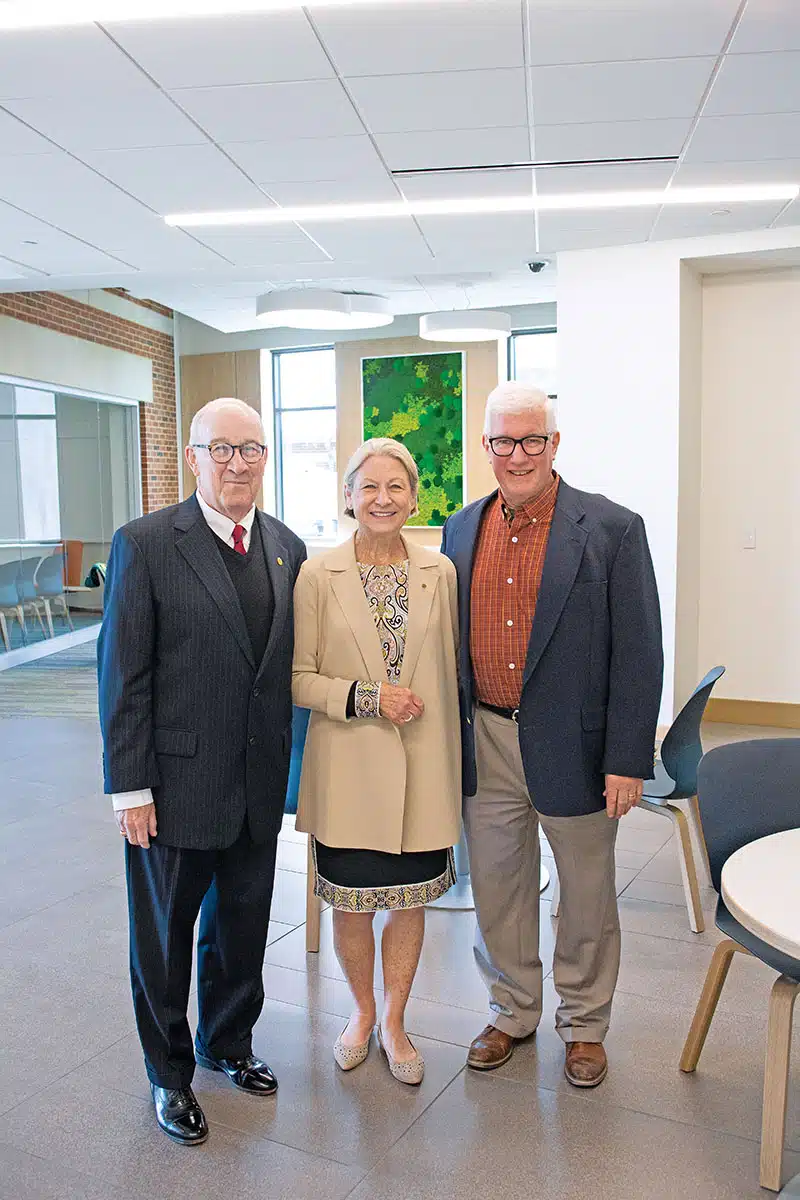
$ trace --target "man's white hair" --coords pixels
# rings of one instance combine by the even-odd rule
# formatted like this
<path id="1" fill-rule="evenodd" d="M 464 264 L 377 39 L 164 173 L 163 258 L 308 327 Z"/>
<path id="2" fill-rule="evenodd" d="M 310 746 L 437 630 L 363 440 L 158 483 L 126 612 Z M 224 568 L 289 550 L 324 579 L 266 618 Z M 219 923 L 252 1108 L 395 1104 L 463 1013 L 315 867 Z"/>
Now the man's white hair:
<path id="1" fill-rule="evenodd" d="M 494 414 L 516 414 L 540 411 L 544 411 L 546 424 L 545 429 L 546 433 L 554 433 L 557 429 L 557 421 L 555 405 L 551 397 L 541 390 L 513 381 L 509 381 L 500 384 L 492 390 L 487 399 L 485 409 L 484 433 L 489 434 L 491 426 L 491 419 Z"/>
<path id="2" fill-rule="evenodd" d="M 262 443 L 264 439 L 264 431 L 262 419 L 258 411 L 250 405 L 238 398 L 232 397 L 219 397 L 207 403 L 194 414 L 191 423 L 189 437 L 190 445 L 196 443 L 198 439 L 202 437 L 202 431 L 208 418 L 213 417 L 219 410 L 232 409 L 247 415 L 256 417 L 259 423 Z"/>

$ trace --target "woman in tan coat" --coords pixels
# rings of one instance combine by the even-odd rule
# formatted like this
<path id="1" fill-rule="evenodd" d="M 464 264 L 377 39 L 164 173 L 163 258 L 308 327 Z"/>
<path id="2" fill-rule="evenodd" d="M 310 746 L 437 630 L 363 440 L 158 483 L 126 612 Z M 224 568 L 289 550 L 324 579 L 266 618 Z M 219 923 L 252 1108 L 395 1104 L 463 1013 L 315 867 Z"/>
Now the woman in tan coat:
<path id="1" fill-rule="evenodd" d="M 335 952 L 355 998 L 352 1016 L 333 1049 L 336 1062 L 346 1071 L 365 1061 L 375 1020 L 373 919 L 376 911 L 388 910 L 381 943 L 385 993 L 384 1010 L 376 1033 L 393 1075 L 405 1083 L 420 1084 L 425 1065 L 404 1030 L 404 1015 L 421 951 L 424 932 L 424 905 L 444 894 L 455 880 L 452 849 L 460 834 L 461 778 L 456 655 L 457 633 L 456 574 L 450 560 L 403 539 L 401 529 L 416 509 L 419 472 L 403 444 L 386 438 L 367 441 L 354 455 L 345 472 L 345 510 L 359 522 L 355 537 L 303 565 L 295 589 L 294 703 L 312 710 L 304 753 L 296 828 L 312 834 L 316 894 L 332 905 Z"/>

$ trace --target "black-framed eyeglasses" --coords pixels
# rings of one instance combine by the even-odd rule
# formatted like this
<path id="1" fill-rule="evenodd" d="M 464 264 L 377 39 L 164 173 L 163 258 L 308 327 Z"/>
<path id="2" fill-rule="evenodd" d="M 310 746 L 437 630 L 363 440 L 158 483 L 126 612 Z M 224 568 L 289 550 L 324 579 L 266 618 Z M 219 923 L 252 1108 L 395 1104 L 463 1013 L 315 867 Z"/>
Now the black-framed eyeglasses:
<path id="1" fill-rule="evenodd" d="M 259 462 L 264 454 L 266 446 L 253 441 L 249 441 L 241 444 L 232 444 L 224 442 L 217 442 L 210 444 L 193 443 L 192 447 L 196 449 L 207 449 L 213 461 L 218 464 L 223 465 L 231 461 L 238 449 L 242 459 L 246 464 L 253 465 Z"/>
<path id="2" fill-rule="evenodd" d="M 547 443 L 551 440 L 552 434 L 531 435 L 521 438 L 515 438 L 503 436 L 486 438 L 494 454 L 499 457 L 512 457 L 517 445 L 521 445 L 525 453 L 532 457 L 541 455 L 544 451 Z"/>

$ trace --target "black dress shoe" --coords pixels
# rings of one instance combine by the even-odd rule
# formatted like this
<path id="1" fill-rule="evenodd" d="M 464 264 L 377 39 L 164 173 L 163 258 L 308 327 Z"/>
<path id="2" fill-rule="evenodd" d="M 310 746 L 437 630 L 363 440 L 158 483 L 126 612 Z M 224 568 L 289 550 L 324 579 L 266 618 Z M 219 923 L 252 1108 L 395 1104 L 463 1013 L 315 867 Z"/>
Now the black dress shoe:
<path id="1" fill-rule="evenodd" d="M 250 1054 L 237 1058 L 215 1059 L 196 1051 L 196 1060 L 199 1065 L 211 1070 L 224 1072 L 237 1088 L 251 1095 L 269 1096 L 275 1093 L 278 1085 L 274 1074 L 266 1063 Z"/>
<path id="2" fill-rule="evenodd" d="M 151 1084 L 151 1089 L 157 1120 L 160 1127 L 169 1137 L 183 1145 L 199 1145 L 206 1141 L 208 1134 L 208 1127 L 205 1116 L 191 1088 L 167 1089 Z"/>

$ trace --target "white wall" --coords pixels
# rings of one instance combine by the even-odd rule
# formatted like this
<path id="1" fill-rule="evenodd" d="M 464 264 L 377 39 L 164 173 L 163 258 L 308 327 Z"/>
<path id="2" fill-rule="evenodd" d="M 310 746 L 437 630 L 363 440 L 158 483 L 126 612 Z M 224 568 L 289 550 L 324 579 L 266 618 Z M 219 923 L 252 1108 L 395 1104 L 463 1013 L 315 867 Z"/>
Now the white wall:
<path id="1" fill-rule="evenodd" d="M 680 271 L 678 258 L 661 247 L 648 246 L 561 255 L 558 267 L 559 423 L 563 438 L 556 463 L 564 479 L 579 489 L 600 492 L 641 514 L 645 521 L 658 580 L 664 630 L 665 676 L 661 723 L 672 719 L 675 651 L 679 452 Z"/>
<path id="2" fill-rule="evenodd" d="M 800 270 L 774 273 L 705 278 L 703 290 L 702 536 L 699 651 L 701 662 L 726 664 L 727 672 L 716 689 L 719 697 L 800 704 Z M 753 534 L 756 548 L 745 548 Z"/>

